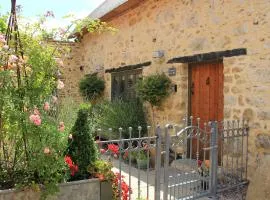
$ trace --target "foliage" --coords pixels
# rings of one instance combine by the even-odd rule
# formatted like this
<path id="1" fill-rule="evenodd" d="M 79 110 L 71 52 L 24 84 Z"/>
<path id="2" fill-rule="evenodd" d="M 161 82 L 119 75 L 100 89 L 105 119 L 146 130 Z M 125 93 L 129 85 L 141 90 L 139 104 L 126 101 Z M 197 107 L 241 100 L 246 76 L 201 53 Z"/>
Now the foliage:
<path id="1" fill-rule="evenodd" d="M 69 139 L 69 143 L 67 151 L 67 155 L 71 157 L 72 161 L 77 165 L 78 165 L 78 171 L 72 178 L 71 176 L 71 180 L 80 180 L 89 178 L 90 174 L 87 171 L 87 167 L 93 163 L 97 160 L 97 148 L 94 140 L 92 135 L 92 131 L 89 125 L 89 117 L 90 107 L 86 105 L 83 105 L 78 112 L 78 116 L 76 121 L 72 129 L 71 130 L 72 137 Z"/>
<path id="2" fill-rule="evenodd" d="M 112 170 L 112 164 L 109 162 L 108 162 L 101 160 L 97 160 L 97 161 L 88 167 L 88 172 L 95 175 L 95 177 L 99 178 L 100 181 L 106 181 L 111 182 L 113 191 L 113 195 L 112 200 L 118 200 L 120 195 L 119 186 L 120 185 L 122 193 L 121 194 L 121 200 L 128 200 L 129 194 L 131 191 L 131 189 L 125 181 L 124 178 L 124 176 L 122 176 L 118 173 L 114 173 Z"/>
<path id="3" fill-rule="evenodd" d="M 43 185 L 45 189 L 42 194 L 44 198 L 48 195 L 56 192 L 58 183 L 66 181 L 68 177 L 68 168 L 77 166 L 72 162 L 68 162 L 64 158 L 68 140 L 68 133 L 67 128 L 74 120 L 72 116 L 66 128 L 63 119 L 67 119 L 67 115 L 72 112 L 64 112 L 65 108 L 58 103 L 57 96 L 58 91 L 64 87 L 64 83 L 58 78 L 57 73 L 59 69 L 63 66 L 63 61 L 55 58 L 63 56 L 68 49 L 61 48 L 57 45 L 52 45 L 43 39 L 50 37 L 64 40 L 68 39 L 72 25 L 67 30 L 52 30 L 49 33 L 44 27 L 47 17 L 53 17 L 53 12 L 47 12 L 39 21 L 33 24 L 18 24 L 19 31 L 8 32 L 10 37 L 5 37 L 7 28 L 6 19 L 8 18 L 0 13 L 0 125 L 0 189 L 5 189 L 15 187 L 32 187 L 39 188 L 38 185 Z M 95 147 L 94 146 L 86 148 L 80 153 L 85 155 L 86 161 L 81 163 L 81 158 L 73 161 L 82 165 L 87 166 L 95 157 Z M 98 21 L 90 24 L 77 20 L 74 26 L 78 27 L 80 24 L 98 33 L 101 29 Z M 75 126 L 74 130 L 78 130 L 77 135 L 79 135 L 79 131 L 83 129 L 84 133 L 88 132 L 87 126 L 79 127 L 82 122 L 86 123 L 86 121 L 79 121 Z M 84 153 L 85 149 L 92 154 Z M 81 111 L 81 115 L 86 115 L 84 111 Z M 102 27 L 103 31 L 107 27 Z"/>
<path id="4" fill-rule="evenodd" d="M 80 107 L 80 106 L 81 105 L 74 101 L 75 100 L 69 97 L 64 97 L 66 98 L 61 98 L 58 104 L 57 117 L 58 121 L 63 121 L 65 122 L 65 126 L 67 130 L 71 130 L 77 118 L 77 114 Z"/>
<path id="5" fill-rule="evenodd" d="M 116 100 L 111 102 L 105 101 L 101 103 L 95 105 L 93 109 L 93 115 L 94 123 L 96 128 L 102 128 L 103 130 L 107 130 L 112 127 L 112 133 L 105 132 L 102 137 L 113 139 L 117 139 L 120 137 L 118 129 L 121 127 L 123 129 L 122 134 L 122 138 L 129 138 L 128 128 L 131 127 L 133 128 L 132 137 L 139 137 L 138 130 L 138 126 L 142 126 L 141 136 L 147 133 L 147 129 L 145 117 L 142 104 L 138 101 L 133 101 L 125 102 L 121 100 Z"/>
<path id="6" fill-rule="evenodd" d="M 139 150 L 141 151 L 137 152 L 136 157 L 137 160 L 147 160 L 148 158 L 147 157 L 147 153 L 143 150 Z"/>
<path id="7" fill-rule="evenodd" d="M 7 28 L 7 24 L 6 23 L 7 19 L 7 15 L 4 15 L 0 13 L 0 33 L 5 33 Z"/>
<path id="8" fill-rule="evenodd" d="M 56 185 L 65 180 L 65 171 L 67 167 L 62 156 L 66 146 L 67 133 L 64 128 L 64 123 L 56 119 L 56 104 L 52 102 L 52 95 L 55 91 L 57 85 L 55 75 L 57 68 L 57 64 L 53 56 L 53 48 L 46 45 L 40 45 L 41 40 L 23 34 L 21 40 L 24 47 L 25 57 L 19 56 L 15 50 L 14 41 L 10 41 L 8 46 L 7 41 L 3 40 L 0 45 L 1 50 L 0 53 L 0 97 L 0 130 L 1 134 L 0 143 L 1 148 L 0 157 L 0 179 L 1 181 L 0 188 L 10 188 L 16 186 L 20 187 L 41 184 L 45 186 L 46 190 L 43 194 L 52 193 L 57 191 Z M 3 38 L 1 33 L 0 37 Z"/>
<path id="9" fill-rule="evenodd" d="M 140 98 L 144 101 L 150 102 L 149 103 L 153 106 L 160 106 L 160 105 L 165 98 L 169 95 L 169 90 L 171 83 L 170 79 L 164 74 L 154 74 L 156 75 L 151 75 L 147 77 L 138 81 L 136 85 L 136 90 L 139 97 Z"/>
<path id="10" fill-rule="evenodd" d="M 105 88 L 105 81 L 97 76 L 97 74 L 90 74 L 92 75 L 87 75 L 80 81 L 79 86 L 80 91 L 82 95 L 83 96 L 84 96 L 86 100 L 94 100 L 101 96 Z"/>

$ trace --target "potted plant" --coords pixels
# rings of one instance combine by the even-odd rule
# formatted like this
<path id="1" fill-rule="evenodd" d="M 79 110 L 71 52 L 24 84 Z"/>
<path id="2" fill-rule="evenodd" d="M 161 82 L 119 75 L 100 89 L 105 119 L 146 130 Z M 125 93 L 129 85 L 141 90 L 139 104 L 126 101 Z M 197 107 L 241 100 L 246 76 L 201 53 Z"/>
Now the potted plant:
<path id="1" fill-rule="evenodd" d="M 198 172 L 200 175 L 201 176 L 204 178 L 209 176 L 210 170 L 210 161 L 208 160 L 203 161 L 199 160 L 198 161 Z M 209 189 L 209 181 L 205 180 L 201 180 L 201 187 L 204 191 L 205 190 Z"/>
<path id="2" fill-rule="evenodd" d="M 124 179 L 124 176 L 120 176 L 120 174 L 112 171 L 112 163 L 101 160 L 97 160 L 97 161 L 88 167 L 88 172 L 92 174 L 96 177 L 101 181 L 101 195 L 100 199 L 103 200 L 118 200 L 120 195 L 119 189 L 119 185 L 120 183 L 121 191 L 121 196 L 123 200 L 128 198 L 129 194 L 130 191 L 131 193 L 131 188 L 127 184 Z"/>
<path id="3" fill-rule="evenodd" d="M 137 167 L 140 169 L 147 169 L 149 161 L 149 160 L 145 151 L 142 150 L 142 151 L 137 152 L 136 157 Z"/>

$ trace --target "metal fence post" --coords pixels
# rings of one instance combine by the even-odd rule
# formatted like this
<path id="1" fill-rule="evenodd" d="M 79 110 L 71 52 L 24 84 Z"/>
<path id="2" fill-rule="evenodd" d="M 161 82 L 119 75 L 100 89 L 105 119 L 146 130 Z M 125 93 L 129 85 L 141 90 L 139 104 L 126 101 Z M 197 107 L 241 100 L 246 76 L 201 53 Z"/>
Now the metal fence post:
<path id="1" fill-rule="evenodd" d="M 165 128 L 165 151 L 164 168 L 164 176 L 163 193 L 163 200 L 167 200 L 168 196 L 168 188 L 169 176 L 168 172 L 169 164 L 170 146 L 170 139 L 169 130 L 170 126 L 168 123 Z"/>
<path id="2" fill-rule="evenodd" d="M 159 126 L 156 129 L 156 150 L 155 167 L 155 200 L 160 200 L 160 180 L 161 164 L 161 130 Z"/>
<path id="3" fill-rule="evenodd" d="M 212 198 L 216 199 L 217 195 L 217 183 L 218 185 L 217 178 L 218 160 L 218 144 L 217 140 L 218 136 L 218 126 L 217 128 L 218 123 L 216 122 L 211 122 L 211 126 L 210 149 L 210 161 L 211 165 L 210 166 L 210 191 Z"/>

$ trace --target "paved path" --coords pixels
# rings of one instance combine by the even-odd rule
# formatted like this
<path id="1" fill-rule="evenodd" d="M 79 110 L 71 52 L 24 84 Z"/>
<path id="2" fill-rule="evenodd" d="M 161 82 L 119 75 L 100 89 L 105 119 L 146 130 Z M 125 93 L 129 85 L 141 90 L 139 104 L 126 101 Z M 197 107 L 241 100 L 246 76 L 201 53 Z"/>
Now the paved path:
<path id="1" fill-rule="evenodd" d="M 139 170 L 133 166 L 129 167 L 129 165 L 123 162 L 121 164 L 121 173 L 124 177 L 125 182 L 130 185 L 132 189 L 131 200 L 137 200 L 140 195 L 141 199 L 139 200 L 146 200 L 148 196 L 148 200 L 154 200 L 154 193 L 155 187 L 154 189 L 155 181 L 155 170 L 150 168 L 148 173 L 147 174 L 147 170 Z M 176 196 L 182 196 L 183 194 L 189 196 L 187 195 L 191 194 L 195 195 L 198 194 L 191 189 L 192 188 L 198 187 L 200 182 L 196 181 L 196 174 L 198 173 L 195 173 L 185 181 L 182 182 L 183 186 L 176 189 L 172 189 L 168 191 L 172 195 L 168 196 L 168 200 L 172 200 L 177 199 Z M 163 188 L 164 170 L 161 170 L 161 173 L 159 174 L 161 182 L 161 190 L 160 192 L 161 200 L 163 199 Z M 113 171 L 115 172 L 119 172 L 119 161 L 113 159 L 113 167 L 114 165 Z M 178 174 L 176 173 L 175 172 L 176 168 L 170 168 L 169 171 L 170 174 Z M 183 198 L 179 200 L 187 200 L 190 198 Z M 201 198 L 201 200 L 208 200 L 208 198 Z M 172 180 L 171 182 L 171 186 L 173 184 Z M 130 171 L 130 175 L 129 177 L 129 173 Z M 191 181 L 189 180 L 193 180 L 193 182 Z"/>

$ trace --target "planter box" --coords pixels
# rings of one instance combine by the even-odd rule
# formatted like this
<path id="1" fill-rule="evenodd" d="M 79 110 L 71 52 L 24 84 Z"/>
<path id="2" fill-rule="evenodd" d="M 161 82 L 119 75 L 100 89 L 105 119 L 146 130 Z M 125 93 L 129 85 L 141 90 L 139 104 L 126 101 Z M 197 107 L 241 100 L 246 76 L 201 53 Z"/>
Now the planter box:
<path id="1" fill-rule="evenodd" d="M 105 192 L 104 190 L 103 183 L 102 183 L 97 179 L 91 179 L 87 180 L 77 181 L 66 183 L 60 184 L 60 192 L 58 193 L 54 196 L 50 196 L 47 200 L 106 200 L 105 198 L 101 199 L 101 191 Z M 19 190 L 11 189 L 9 190 L 0 190 L 0 200 L 39 200 L 40 196 L 40 192 L 35 192 L 31 190 Z M 110 188 L 108 186 L 105 186 L 105 190 L 108 192 Z"/>
<path id="2" fill-rule="evenodd" d="M 149 161 L 147 160 L 143 160 L 137 159 L 137 168 L 143 169 L 147 169 L 147 166 Z"/>

